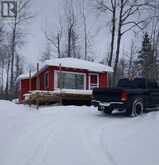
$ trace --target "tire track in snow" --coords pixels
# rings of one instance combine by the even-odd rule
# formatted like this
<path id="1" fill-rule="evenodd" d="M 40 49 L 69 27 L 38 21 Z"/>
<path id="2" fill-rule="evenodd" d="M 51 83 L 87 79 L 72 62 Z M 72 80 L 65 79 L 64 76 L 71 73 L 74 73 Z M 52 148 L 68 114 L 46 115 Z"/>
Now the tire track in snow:
<path id="1" fill-rule="evenodd" d="M 117 164 L 114 159 L 114 158 L 111 153 L 107 150 L 104 150 L 102 145 L 101 147 L 101 135 L 103 128 L 105 128 L 106 127 L 100 124 L 102 123 L 98 122 L 96 124 L 96 126 L 93 125 L 93 129 L 92 130 L 92 126 L 86 128 L 84 125 L 88 125 L 88 121 L 87 123 L 84 123 L 83 128 L 80 129 L 82 140 L 83 143 L 86 149 L 85 149 L 91 157 L 96 163 L 97 164 L 101 164 L 99 165 L 106 164 L 113 165 L 117 165 Z M 108 125 L 112 123 L 112 121 L 108 120 L 106 125 Z M 96 156 L 96 154 L 98 151 L 98 156 Z"/>
<path id="2" fill-rule="evenodd" d="M 47 128 L 47 131 L 42 131 L 44 135 L 42 136 L 41 137 L 39 141 L 34 148 L 32 153 L 28 159 L 27 160 L 25 164 L 27 165 L 31 165 L 38 164 L 36 165 L 45 164 L 43 163 L 42 163 L 46 153 L 45 153 L 49 144 L 49 143 L 53 141 L 53 137 L 55 136 L 54 131 L 54 125 L 52 125 L 46 128 L 43 128 L 46 130 Z M 51 122 L 50 123 L 51 125 Z M 37 162 L 39 163 L 36 163 Z"/>
<path id="3" fill-rule="evenodd" d="M 130 137 L 137 137 L 135 136 L 145 128 L 145 124 L 149 125 L 149 122 L 144 122 L 150 119 L 149 118 L 152 120 L 156 118 L 156 115 L 152 114 L 151 113 L 149 117 L 149 115 L 145 115 L 135 118 L 128 118 L 127 122 L 125 119 L 121 120 L 121 122 L 113 123 L 113 125 L 111 126 L 106 125 L 102 128 L 101 129 L 100 138 L 100 142 L 104 152 L 105 152 L 106 155 L 108 155 L 112 163 L 112 165 L 116 165 L 123 164 L 123 163 L 117 161 L 117 160 L 109 150 L 109 143 L 112 144 L 115 142 L 119 141 L 119 145 L 121 141 L 125 141 L 126 140 Z M 113 140 L 110 141 L 110 137 L 107 137 L 106 134 L 110 133 L 110 128 L 113 130 L 111 131 L 116 131 L 119 127 L 119 129 L 122 128 L 121 132 L 118 134 L 119 133 L 114 134 Z M 125 129 L 125 126 L 130 128 L 129 129 Z M 132 127 L 129 127 L 130 125 Z M 148 127 L 147 127 L 147 128 L 151 129 Z M 114 126 L 114 130 L 113 129 Z M 117 145 L 116 147 L 118 147 Z M 125 124 L 126 122 L 126 125 Z"/>
<path id="4" fill-rule="evenodd" d="M 29 162 L 31 165 L 33 159 L 33 155 L 35 156 L 37 152 L 38 151 L 39 151 L 41 147 L 40 147 L 42 143 L 44 143 L 46 139 L 49 135 L 50 133 L 50 129 L 46 129 L 49 128 L 49 125 L 52 125 L 52 123 L 50 120 L 46 119 L 45 120 L 44 122 L 40 120 L 40 123 L 39 120 L 36 121 L 35 125 L 29 125 L 29 126 L 25 128 L 24 133 L 25 131 L 24 135 L 23 132 L 17 140 L 16 145 L 15 147 L 14 143 L 10 151 L 8 152 L 9 156 L 9 161 L 7 156 L 5 157 L 4 158 L 4 165 L 11 165 L 7 162 L 13 162 L 13 164 L 20 165 L 25 164 L 23 163 L 26 162 L 28 163 L 25 165 L 28 165 Z M 28 147 L 23 148 L 23 145 Z M 42 134 L 39 136 L 40 131 Z M 14 151 L 16 148 L 16 154 Z M 54 127 L 52 126 L 50 127 L 52 128 Z M 35 142 L 34 144 L 31 142 Z M 40 125 L 38 124 L 41 123 Z M 37 142 L 38 139 L 38 144 Z M 48 132 L 49 130 L 49 134 Z"/>
<path id="5" fill-rule="evenodd" d="M 110 161 L 112 165 L 117 165 L 116 161 L 113 155 L 109 150 L 105 143 L 103 143 L 103 137 L 105 137 L 105 135 L 103 135 L 103 131 L 105 127 L 104 127 L 100 129 L 99 143 L 99 144 L 103 150 L 103 151 L 107 157 L 109 161 Z"/>

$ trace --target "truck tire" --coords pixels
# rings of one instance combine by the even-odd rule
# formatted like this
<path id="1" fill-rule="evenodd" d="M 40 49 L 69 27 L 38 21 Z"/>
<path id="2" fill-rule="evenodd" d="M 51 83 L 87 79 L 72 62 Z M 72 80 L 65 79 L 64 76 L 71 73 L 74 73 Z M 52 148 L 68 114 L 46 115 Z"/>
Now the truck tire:
<path id="1" fill-rule="evenodd" d="M 136 117 L 143 114 L 144 110 L 144 102 L 142 98 L 136 98 L 131 100 L 133 101 L 130 103 L 130 106 L 128 110 L 127 111 L 128 115 L 132 117 Z"/>
<path id="2" fill-rule="evenodd" d="M 103 112 L 108 115 L 111 115 L 112 114 L 112 110 L 109 108 L 105 108 L 105 110 Z"/>

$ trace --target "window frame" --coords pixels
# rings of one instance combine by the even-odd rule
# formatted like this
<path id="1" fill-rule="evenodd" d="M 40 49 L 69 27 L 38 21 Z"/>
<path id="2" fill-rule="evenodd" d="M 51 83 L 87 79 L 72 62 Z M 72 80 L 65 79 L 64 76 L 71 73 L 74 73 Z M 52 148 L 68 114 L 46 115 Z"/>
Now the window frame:
<path id="1" fill-rule="evenodd" d="M 99 74 L 97 73 L 90 73 L 89 76 L 89 90 L 93 90 L 91 88 L 91 75 L 93 75 L 97 76 L 97 88 L 99 88 Z"/>
<path id="2" fill-rule="evenodd" d="M 58 79 L 57 74 L 61 72 L 62 73 L 68 73 L 78 75 L 83 75 L 84 77 L 84 89 L 74 89 L 77 90 L 86 90 L 86 73 L 76 72 L 67 71 L 63 71 L 55 70 L 54 73 L 54 89 L 61 89 L 59 88 L 58 87 Z M 64 88 L 62 89 L 67 89 L 65 88 Z M 71 89 L 70 88 L 70 90 L 71 90 Z"/>

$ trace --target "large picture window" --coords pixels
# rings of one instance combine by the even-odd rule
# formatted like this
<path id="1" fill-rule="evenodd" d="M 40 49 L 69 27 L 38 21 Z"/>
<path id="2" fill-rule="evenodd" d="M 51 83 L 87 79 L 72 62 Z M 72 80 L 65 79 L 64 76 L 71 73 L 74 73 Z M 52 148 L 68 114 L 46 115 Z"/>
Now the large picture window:
<path id="1" fill-rule="evenodd" d="M 57 72 L 57 88 L 68 89 L 82 89 L 80 90 L 84 89 L 85 83 L 85 78 L 84 74 L 73 73 L 67 72 Z"/>

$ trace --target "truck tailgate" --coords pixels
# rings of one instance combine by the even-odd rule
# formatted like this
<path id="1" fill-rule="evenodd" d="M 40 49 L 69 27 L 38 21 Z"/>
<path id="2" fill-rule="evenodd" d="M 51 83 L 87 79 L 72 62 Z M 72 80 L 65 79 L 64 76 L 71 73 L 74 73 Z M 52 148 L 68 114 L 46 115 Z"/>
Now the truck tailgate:
<path id="1" fill-rule="evenodd" d="M 93 98 L 98 101 L 105 102 L 116 102 L 120 101 L 121 97 L 121 93 L 123 92 L 123 89 L 119 88 L 111 88 L 103 89 L 97 88 L 93 90 Z"/>

